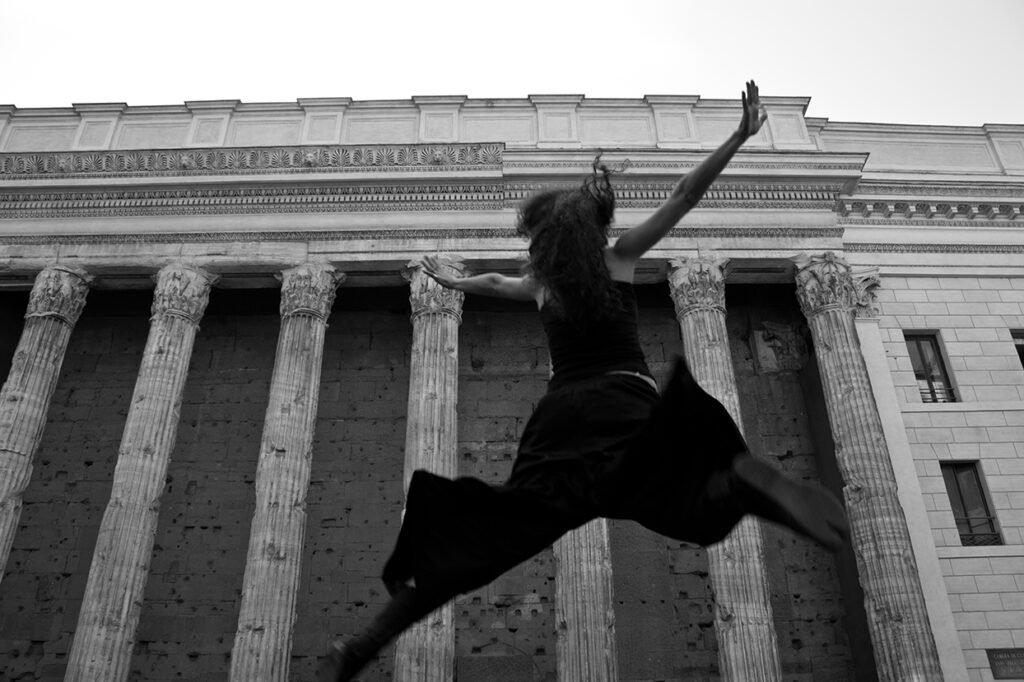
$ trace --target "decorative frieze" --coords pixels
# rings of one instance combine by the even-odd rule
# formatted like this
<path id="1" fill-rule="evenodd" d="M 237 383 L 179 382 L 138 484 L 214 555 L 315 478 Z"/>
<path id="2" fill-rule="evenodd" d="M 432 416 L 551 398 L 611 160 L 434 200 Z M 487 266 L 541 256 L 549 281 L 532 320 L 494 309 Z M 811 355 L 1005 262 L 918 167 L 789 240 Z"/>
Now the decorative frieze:
<path id="1" fill-rule="evenodd" d="M 518 239 L 518 235 L 514 228 L 494 227 L 490 228 L 456 228 L 385 230 L 294 231 L 238 232 L 234 231 L 216 232 L 149 233 L 141 232 L 114 234 L 28 235 L 23 236 L 0 235 L 0 245 L 37 245 L 211 243 L 228 242 L 269 242 L 292 241 L 299 242 L 334 241 L 446 239 Z M 686 225 L 672 229 L 665 238 L 799 239 L 836 239 L 842 237 L 843 228 L 766 227 L 747 228 L 743 227 Z M 626 228 L 612 228 L 612 238 L 625 233 Z"/>
<path id="2" fill-rule="evenodd" d="M 322 146 L 194 149 L 0 154 L 0 179 L 81 176 L 135 176 L 146 175 L 179 176 L 300 172 L 386 171 L 405 170 L 420 172 L 435 170 L 450 170 L 454 167 L 491 168 L 501 167 L 504 149 L 503 143 L 455 144 Z"/>

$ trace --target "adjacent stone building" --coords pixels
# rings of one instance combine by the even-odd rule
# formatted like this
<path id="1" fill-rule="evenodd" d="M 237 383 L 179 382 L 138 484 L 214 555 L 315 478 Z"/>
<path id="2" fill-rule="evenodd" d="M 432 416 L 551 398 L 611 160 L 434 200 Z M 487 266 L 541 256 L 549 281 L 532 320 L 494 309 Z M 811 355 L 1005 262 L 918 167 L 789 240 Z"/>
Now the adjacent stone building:
<path id="1" fill-rule="evenodd" d="M 738 122 L 739 102 L 670 95 L 628 100 L 545 94 L 518 100 L 416 97 L 409 101 L 302 100 L 274 105 L 209 100 L 172 106 L 80 105 L 65 109 L 0 108 L 0 479 L 0 658 L 8 680 L 308 680 L 329 637 L 357 631 L 387 598 L 377 577 L 401 524 L 405 484 L 415 467 L 500 482 L 510 469 L 518 434 L 545 387 L 549 362 L 537 314 L 528 306 L 441 291 L 418 267 L 423 254 L 437 254 L 454 275 L 519 271 L 526 245 L 514 232 L 516 204 L 536 189 L 577 184 L 597 152 L 619 165 L 616 232 L 640 222 Z M 854 527 L 850 546 L 836 557 L 776 526 L 747 520 L 725 542 L 706 550 L 667 540 L 631 523 L 594 521 L 485 588 L 456 599 L 403 637 L 371 666 L 365 679 L 411 681 L 1024 680 L 1024 124 L 957 127 L 840 123 L 805 116 L 807 98 L 767 97 L 768 125 L 742 149 L 702 202 L 638 267 L 642 343 L 656 373 L 684 353 L 702 384 L 736 415 L 753 451 L 792 474 L 841 491 Z"/>

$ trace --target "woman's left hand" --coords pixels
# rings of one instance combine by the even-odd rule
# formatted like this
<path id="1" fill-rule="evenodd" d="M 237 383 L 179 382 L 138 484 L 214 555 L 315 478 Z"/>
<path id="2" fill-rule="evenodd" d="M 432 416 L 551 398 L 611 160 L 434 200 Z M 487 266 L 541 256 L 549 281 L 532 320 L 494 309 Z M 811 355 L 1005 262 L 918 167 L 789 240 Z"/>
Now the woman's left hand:
<path id="1" fill-rule="evenodd" d="M 438 260 L 435 256 L 429 255 L 424 255 L 422 262 L 423 272 L 441 285 L 448 288 L 455 288 L 456 278 L 450 276 L 444 273 Z"/>
<path id="2" fill-rule="evenodd" d="M 751 80 L 746 83 L 746 92 L 741 94 L 743 113 L 738 132 L 744 140 L 757 133 L 767 119 L 767 115 L 759 98 L 759 91 L 755 82 Z"/>

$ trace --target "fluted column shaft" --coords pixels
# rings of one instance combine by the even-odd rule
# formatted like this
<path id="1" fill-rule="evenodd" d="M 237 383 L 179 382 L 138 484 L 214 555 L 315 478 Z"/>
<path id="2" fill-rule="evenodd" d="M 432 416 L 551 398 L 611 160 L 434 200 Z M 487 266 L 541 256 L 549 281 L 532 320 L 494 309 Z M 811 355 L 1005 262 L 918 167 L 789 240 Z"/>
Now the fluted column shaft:
<path id="1" fill-rule="evenodd" d="M 22 498 L 31 478 L 33 458 L 41 441 L 48 410 L 73 328 L 85 304 L 90 277 L 82 271 L 61 266 L 44 269 L 36 278 L 29 300 L 24 327 L 12 363 L 9 375 L 0 392 L 0 580 L 3 575 L 20 517 Z"/>
<path id="2" fill-rule="evenodd" d="M 413 472 L 419 468 L 448 477 L 457 476 L 457 427 L 456 416 L 458 373 L 458 333 L 464 296 L 461 292 L 441 287 L 422 271 L 419 261 L 412 261 L 403 273 L 410 283 L 411 320 L 413 325 L 404 472 L 404 484 L 407 488 Z M 454 672 L 454 620 L 451 601 L 402 634 L 397 644 L 394 679 L 398 682 L 451 682 Z M 465 268 L 457 258 L 447 256 L 440 259 L 443 268 L 452 276 L 462 276 Z"/>
<path id="3" fill-rule="evenodd" d="M 67 668 L 65 682 L 118 682 L 127 679 L 132 648 L 152 553 L 160 501 L 177 432 L 183 390 L 198 325 L 206 306 L 213 278 L 201 270 L 173 264 L 158 272 L 150 330 L 129 410 L 114 473 L 112 495 L 103 516 Z"/>
<path id="4" fill-rule="evenodd" d="M 566 534 L 554 544 L 554 554 L 556 565 L 556 591 L 555 595 L 557 672 L 559 682 L 616 682 L 618 676 L 611 560 L 607 521 L 600 517 Z"/>
<path id="5" fill-rule="evenodd" d="M 943 679 L 905 517 L 897 496 L 896 480 L 855 327 L 855 310 L 865 304 L 865 291 L 852 277 L 849 266 L 832 252 L 802 261 L 797 273 L 797 295 L 811 330 L 836 451 L 836 460 L 844 482 L 844 493 L 878 674 L 881 681 Z"/>
<path id="6" fill-rule="evenodd" d="M 725 540 L 708 548 L 709 565 L 716 606 L 715 626 L 719 649 L 719 661 L 723 680 L 739 682 L 781 679 L 781 669 L 768 585 L 763 542 L 760 525 L 753 517 L 747 517 L 739 523 Z M 702 258 L 671 260 L 669 282 L 684 343 L 686 358 L 695 378 L 704 390 L 721 402 L 738 425 L 742 424 L 735 376 L 726 325 L 725 288 L 721 261 Z"/>
<path id="7" fill-rule="evenodd" d="M 307 263 L 283 272 L 280 310 L 281 325 L 255 480 L 256 500 L 247 554 L 238 624 L 232 653 L 230 679 L 236 682 L 286 682 L 288 675 L 306 521 L 306 503 L 311 469 L 312 447 L 319 394 L 326 327 L 337 287 L 345 278 L 330 265 Z"/>

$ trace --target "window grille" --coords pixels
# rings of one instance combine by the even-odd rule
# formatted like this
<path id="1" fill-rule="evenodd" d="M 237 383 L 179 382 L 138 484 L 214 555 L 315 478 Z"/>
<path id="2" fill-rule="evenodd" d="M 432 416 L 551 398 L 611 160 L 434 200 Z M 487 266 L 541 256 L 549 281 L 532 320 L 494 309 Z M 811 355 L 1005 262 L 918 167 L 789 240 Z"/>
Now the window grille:
<path id="1" fill-rule="evenodd" d="M 904 334 L 922 400 L 922 402 L 935 403 L 956 402 L 957 398 L 948 373 L 942 359 L 936 334 Z"/>
<path id="2" fill-rule="evenodd" d="M 968 546 L 999 545 L 1003 543 L 982 486 L 977 463 L 942 463 L 940 466 L 962 544 Z"/>

